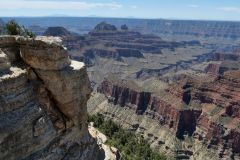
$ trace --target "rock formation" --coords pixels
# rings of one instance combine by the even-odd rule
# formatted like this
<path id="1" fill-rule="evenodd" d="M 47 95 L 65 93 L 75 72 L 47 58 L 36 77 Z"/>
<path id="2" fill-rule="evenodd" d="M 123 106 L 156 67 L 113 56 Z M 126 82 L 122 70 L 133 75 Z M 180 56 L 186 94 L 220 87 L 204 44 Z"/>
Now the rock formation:
<path id="1" fill-rule="evenodd" d="M 88 131 L 87 116 L 87 110 L 86 106 L 91 92 L 90 84 L 84 63 L 74 61 L 69 59 L 67 51 L 63 46 L 60 38 L 48 37 L 38 37 L 35 39 L 31 39 L 15 36 L 2 36 L 0 39 L 0 115 L 0 159 L 6 159 L 10 160 L 23 159 L 27 160 L 44 159 L 54 160 L 63 159 L 87 159 L 91 160 L 104 158 L 104 153 L 99 147 L 96 142 L 90 135 Z"/>
<path id="2" fill-rule="evenodd" d="M 95 32 L 112 31 L 117 31 L 117 28 L 113 25 L 109 24 L 105 22 L 102 22 L 98 24 L 94 29 Z"/>
<path id="3" fill-rule="evenodd" d="M 97 140 L 98 145 L 100 145 L 106 152 L 105 151 L 105 156 L 104 160 L 111 160 L 120 159 L 120 154 L 117 148 L 113 147 L 111 147 L 106 144 L 108 139 L 107 138 L 104 134 L 102 134 L 99 130 L 94 127 L 93 128 L 93 123 L 90 123 L 89 128 L 89 133 L 90 133 L 92 137 L 96 138 Z"/>
<path id="4" fill-rule="evenodd" d="M 219 73 L 220 64 L 216 64 L 210 63 L 205 69 L 205 71 L 206 73 L 218 75 Z"/>
<path id="5" fill-rule="evenodd" d="M 47 30 L 42 34 L 45 36 L 53 36 L 64 37 L 62 38 L 66 37 L 69 37 L 75 35 L 63 27 L 48 27 Z"/>

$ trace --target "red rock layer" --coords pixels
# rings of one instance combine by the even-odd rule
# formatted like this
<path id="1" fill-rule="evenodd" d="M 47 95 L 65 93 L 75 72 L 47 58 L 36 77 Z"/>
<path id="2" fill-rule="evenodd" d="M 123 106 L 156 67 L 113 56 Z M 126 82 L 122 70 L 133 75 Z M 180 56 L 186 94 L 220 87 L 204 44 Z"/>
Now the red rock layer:
<path id="1" fill-rule="evenodd" d="M 145 92 L 132 89 L 122 86 L 118 84 L 115 84 L 105 79 L 102 83 L 102 85 L 98 88 L 98 92 L 105 94 L 109 101 L 116 105 L 118 104 L 122 107 L 127 106 L 130 108 L 135 110 L 137 114 L 148 114 L 152 116 L 152 118 L 156 119 L 161 125 L 165 125 L 171 130 L 176 133 L 176 136 L 183 139 L 184 132 L 185 133 L 192 135 L 196 128 L 196 124 L 197 120 L 201 113 L 201 110 L 197 109 L 182 109 L 179 107 L 180 103 L 174 103 L 170 102 L 166 99 L 162 99 L 156 96 L 149 92 Z M 176 102 L 180 100 L 176 97 Z"/>

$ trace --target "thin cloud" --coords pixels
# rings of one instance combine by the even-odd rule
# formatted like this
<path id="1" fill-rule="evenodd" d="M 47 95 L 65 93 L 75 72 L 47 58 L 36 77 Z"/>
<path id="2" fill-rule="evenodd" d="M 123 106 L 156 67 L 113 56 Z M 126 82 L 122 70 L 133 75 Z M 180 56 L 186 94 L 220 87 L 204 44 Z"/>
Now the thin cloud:
<path id="1" fill-rule="evenodd" d="M 221 7 L 217 9 L 222 11 L 226 12 L 229 12 L 240 13 L 240 7 Z"/>
<path id="2" fill-rule="evenodd" d="M 190 8 L 199 8 L 199 6 L 194 4 L 193 4 L 186 5 Z"/>
<path id="3" fill-rule="evenodd" d="M 131 5 L 133 6 L 130 6 L 130 8 L 135 9 L 139 8 L 135 5 Z"/>
<path id="4" fill-rule="evenodd" d="M 118 3 L 91 3 L 80 1 L 67 1 L 69 2 L 63 1 L 56 1 L 50 0 L 52 1 L 39 0 L 35 1 L 23 0 L 12 0 L 14 1 L 10 1 L 0 2 L 0 9 L 7 9 L 11 10 L 18 9 L 44 9 L 63 10 L 69 10 L 67 9 L 76 10 L 86 10 L 100 8 L 119 9 L 123 7 L 123 5 Z"/>

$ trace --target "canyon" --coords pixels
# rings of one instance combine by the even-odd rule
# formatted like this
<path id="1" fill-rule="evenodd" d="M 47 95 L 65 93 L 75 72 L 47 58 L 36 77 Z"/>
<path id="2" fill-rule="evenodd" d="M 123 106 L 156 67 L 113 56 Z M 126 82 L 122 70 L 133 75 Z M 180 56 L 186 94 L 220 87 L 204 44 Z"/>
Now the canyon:
<path id="1" fill-rule="evenodd" d="M 93 87 L 94 91 L 88 103 L 88 109 L 90 114 L 94 114 L 101 113 L 107 119 L 111 119 L 125 128 L 144 136 L 151 144 L 152 148 L 173 158 L 178 159 L 239 159 L 240 132 L 239 128 L 240 122 L 239 116 L 240 96 L 240 83 L 239 75 L 240 71 L 239 62 L 239 52 L 224 49 L 218 50 L 210 44 L 207 44 L 203 41 L 194 40 L 188 41 L 173 41 L 165 40 L 153 34 L 144 34 L 126 29 L 118 28 L 104 22 L 99 24 L 88 34 L 74 38 L 75 44 L 72 38 L 66 37 L 64 43 L 70 50 L 71 58 L 83 61 L 87 64 L 90 80 Z M 125 24 L 125 28 L 129 28 Z"/>
<path id="2" fill-rule="evenodd" d="M 151 145 L 152 150 L 165 154 L 170 159 L 211 159 L 215 160 L 226 159 L 240 159 L 240 81 L 239 22 L 192 21 L 168 20 L 119 19 L 109 18 L 55 18 L 50 21 L 48 17 L 31 19 L 25 18 L 16 18 L 38 35 L 43 35 L 49 37 L 38 37 L 34 40 L 22 37 L 0 37 L 1 96 L 0 103 L 9 106 L 0 109 L 1 146 L 0 153 L 2 160 L 6 157 L 28 159 L 85 159 L 115 157 L 117 152 L 109 154 L 109 150 L 117 150 L 100 143 L 106 141 L 106 137 L 93 127 L 87 124 L 87 115 L 102 114 L 106 120 L 111 120 L 125 129 L 145 138 Z M 58 36 L 62 38 L 54 38 L 48 36 Z M 15 153 L 15 157 L 9 153 Z M 24 123 L 25 128 L 21 127 Z"/>
<path id="3" fill-rule="evenodd" d="M 95 87 L 95 91 L 89 101 L 88 108 L 90 114 L 102 113 L 107 119 L 111 119 L 125 128 L 143 136 L 150 142 L 152 147 L 160 152 L 176 159 L 239 159 L 240 132 L 239 128 L 240 122 L 239 116 L 240 96 L 240 82 L 239 76 L 240 72 L 238 51 L 229 53 L 222 51 L 222 53 L 197 41 L 188 41 L 176 42 L 166 41 L 157 36 L 137 33 L 134 37 L 131 31 L 123 31 L 119 30 L 109 31 L 105 30 L 89 35 L 96 37 L 93 39 L 101 39 L 101 44 L 105 42 L 104 49 L 121 47 L 129 49 L 136 49 L 144 56 L 115 58 L 111 52 L 110 56 L 102 56 L 96 48 L 90 53 L 80 49 L 83 56 L 82 61 L 91 62 L 88 68 L 90 79 Z M 111 69 L 102 78 L 94 74 L 107 70 L 105 66 L 110 60 L 115 62 L 108 65 Z M 187 59 L 182 57 L 177 58 L 177 55 L 184 56 L 185 53 L 180 51 L 183 50 L 188 53 Z M 100 59 L 107 59 L 102 64 Z M 205 52 L 200 52 L 196 55 L 198 49 Z M 138 62 L 144 62 L 138 67 Z M 127 45 L 120 44 L 127 41 Z M 86 35 L 84 42 L 88 40 Z M 150 47 L 142 47 L 143 44 Z M 112 69 L 119 65 L 118 69 Z M 192 53 L 196 54 L 189 58 Z M 73 56 L 78 57 L 79 53 Z M 164 63 L 161 67 L 159 64 Z M 157 58 L 160 54 L 161 58 Z M 123 69 L 126 65 L 127 69 Z"/>
<path id="4" fill-rule="evenodd" d="M 239 153 L 240 131 L 239 127 L 240 121 L 239 117 L 240 95 L 240 89 L 239 80 L 240 71 L 228 71 L 222 76 L 209 75 L 208 77 L 186 77 L 175 83 L 168 88 L 161 91 L 157 94 L 141 90 L 139 86 L 135 85 L 125 85 L 130 83 L 124 80 L 120 81 L 105 79 L 102 83 L 93 97 L 97 96 L 90 101 L 89 107 L 90 113 L 100 113 L 111 119 L 112 119 L 129 129 L 133 130 L 137 133 L 143 134 L 152 144 L 154 148 L 158 148 L 160 152 L 168 153 L 178 159 L 199 159 L 208 157 L 212 159 L 229 159 L 227 158 L 239 159 L 240 151 Z"/>

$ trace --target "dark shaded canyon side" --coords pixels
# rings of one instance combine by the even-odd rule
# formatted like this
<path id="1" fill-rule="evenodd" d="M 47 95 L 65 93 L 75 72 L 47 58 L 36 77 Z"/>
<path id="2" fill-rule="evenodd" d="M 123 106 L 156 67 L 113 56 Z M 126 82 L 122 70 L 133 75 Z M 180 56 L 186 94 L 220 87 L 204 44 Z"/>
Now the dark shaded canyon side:
<path id="1" fill-rule="evenodd" d="M 201 115 L 201 111 L 187 110 L 188 111 L 184 110 L 182 112 L 181 110 L 179 116 L 178 129 L 177 127 L 176 137 L 180 139 L 184 139 L 184 135 L 192 136 L 196 129 L 197 123 L 197 121 L 200 115 Z"/>
<path id="2" fill-rule="evenodd" d="M 151 97 L 151 93 L 147 92 L 139 92 L 132 90 L 131 89 L 115 85 L 111 87 L 113 88 L 112 89 L 110 97 L 113 97 L 108 100 L 114 103 L 114 105 L 120 104 L 119 105 L 122 107 L 127 106 L 125 105 L 130 104 L 135 105 L 136 113 L 139 114 L 143 114 L 146 110 L 149 104 Z M 103 88 L 98 88 L 99 93 L 100 92 L 106 90 Z M 104 83 L 107 85 L 108 82 L 106 81 L 102 83 Z"/>
<path id="3" fill-rule="evenodd" d="M 146 111 L 148 106 L 150 102 L 151 97 L 151 93 L 147 92 L 140 92 L 139 97 L 137 108 L 137 111 L 135 111 L 139 114 L 142 114 Z"/>
<path id="4" fill-rule="evenodd" d="M 183 94 L 182 99 L 183 103 L 184 101 L 188 106 L 191 100 L 191 88 L 192 88 L 191 84 L 187 84 L 189 83 L 186 84 L 182 87 L 184 91 Z"/>

